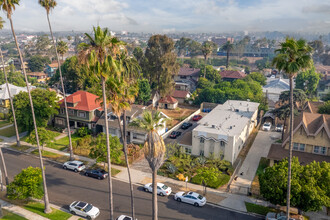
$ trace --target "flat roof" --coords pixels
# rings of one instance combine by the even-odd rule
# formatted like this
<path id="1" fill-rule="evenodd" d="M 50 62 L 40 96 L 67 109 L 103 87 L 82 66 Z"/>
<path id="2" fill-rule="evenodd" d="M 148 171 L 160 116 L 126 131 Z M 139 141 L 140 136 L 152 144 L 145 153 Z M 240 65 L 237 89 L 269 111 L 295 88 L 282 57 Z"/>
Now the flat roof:
<path id="1" fill-rule="evenodd" d="M 259 103 L 244 101 L 232 100 L 228 100 L 223 104 L 218 105 L 208 114 L 198 122 L 198 126 L 193 130 L 196 131 L 202 136 L 206 136 L 206 133 L 219 134 L 217 135 L 233 136 L 240 135 L 242 131 L 252 117 L 254 113 L 258 110 Z"/>

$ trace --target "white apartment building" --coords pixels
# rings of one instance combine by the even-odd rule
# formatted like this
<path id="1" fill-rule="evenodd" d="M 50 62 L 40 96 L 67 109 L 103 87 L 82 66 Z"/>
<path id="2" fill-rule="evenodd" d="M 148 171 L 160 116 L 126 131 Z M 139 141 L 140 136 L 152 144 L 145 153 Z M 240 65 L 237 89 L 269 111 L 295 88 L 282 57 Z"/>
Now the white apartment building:
<path id="1" fill-rule="evenodd" d="M 214 157 L 224 159 L 233 163 L 234 163 L 239 153 L 248 137 L 257 123 L 257 116 L 259 103 L 257 103 L 246 101 L 228 100 L 227 102 L 214 108 L 211 112 L 198 122 L 198 126 L 192 131 L 192 147 L 185 146 L 185 152 L 194 155 L 200 155 L 208 157 L 213 154 Z"/>

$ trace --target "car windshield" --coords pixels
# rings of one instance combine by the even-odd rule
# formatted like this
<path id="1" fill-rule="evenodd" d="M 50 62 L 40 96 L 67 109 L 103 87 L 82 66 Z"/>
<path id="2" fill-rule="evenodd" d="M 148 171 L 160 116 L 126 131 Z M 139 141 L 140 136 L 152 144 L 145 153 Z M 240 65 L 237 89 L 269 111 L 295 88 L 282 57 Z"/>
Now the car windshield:
<path id="1" fill-rule="evenodd" d="M 104 170 L 99 170 L 100 173 L 105 174 L 107 172 Z"/>
<path id="2" fill-rule="evenodd" d="M 271 125 L 269 123 L 265 123 L 264 126 L 269 127 Z"/>
<path id="3" fill-rule="evenodd" d="M 200 200 L 204 199 L 203 198 L 203 196 L 199 195 L 198 198 Z"/>
<path id="4" fill-rule="evenodd" d="M 166 190 L 168 187 L 169 186 L 164 185 L 163 184 L 162 189 Z"/>
<path id="5" fill-rule="evenodd" d="M 94 207 L 90 204 L 89 204 L 85 207 L 84 211 L 87 212 L 88 212 Z"/>
<path id="6" fill-rule="evenodd" d="M 186 194 L 187 193 L 183 193 L 182 196 L 185 196 Z"/>

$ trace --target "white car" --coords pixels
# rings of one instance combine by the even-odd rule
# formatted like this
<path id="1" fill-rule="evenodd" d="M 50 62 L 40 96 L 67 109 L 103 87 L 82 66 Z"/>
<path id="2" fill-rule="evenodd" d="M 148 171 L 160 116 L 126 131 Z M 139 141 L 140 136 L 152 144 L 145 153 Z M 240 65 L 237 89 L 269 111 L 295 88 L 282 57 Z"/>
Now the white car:
<path id="1" fill-rule="evenodd" d="M 200 206 L 204 206 L 206 203 L 206 198 L 197 193 L 193 192 L 189 192 L 187 193 L 183 192 L 179 192 L 175 194 L 174 199 L 179 202 L 183 202 L 187 203 L 192 204 L 197 207 Z"/>
<path id="2" fill-rule="evenodd" d="M 172 191 L 171 188 L 172 187 L 169 187 L 162 183 L 157 183 L 157 194 L 161 196 L 165 196 L 166 194 L 166 196 L 170 195 Z M 152 192 L 152 183 L 147 183 L 149 184 L 144 185 L 144 190 L 147 192 Z"/>
<path id="3" fill-rule="evenodd" d="M 70 204 L 70 209 L 69 207 L 70 212 L 74 215 L 79 215 L 85 217 L 90 220 L 93 219 L 94 219 L 100 214 L 100 210 L 96 207 L 91 204 L 85 203 L 87 202 L 78 201 L 74 201 L 74 202 Z"/>
<path id="4" fill-rule="evenodd" d="M 118 220 L 133 220 L 133 218 L 129 216 L 125 215 L 121 215 L 117 218 L 115 219 Z M 137 219 L 136 218 L 136 220 L 137 220 Z"/>
<path id="5" fill-rule="evenodd" d="M 265 220 L 286 220 L 286 214 L 282 212 L 280 213 L 276 213 L 271 212 L 267 213 Z M 297 219 L 291 218 L 288 220 L 295 220 Z"/>
<path id="6" fill-rule="evenodd" d="M 69 169 L 75 171 L 73 172 L 78 172 L 79 170 L 79 172 L 85 169 L 85 164 L 84 166 L 83 162 L 79 161 L 68 161 L 63 164 L 63 169 Z"/>
<path id="7" fill-rule="evenodd" d="M 271 123 L 269 122 L 265 122 L 263 125 L 263 130 L 266 131 L 270 131 L 271 127 Z"/>

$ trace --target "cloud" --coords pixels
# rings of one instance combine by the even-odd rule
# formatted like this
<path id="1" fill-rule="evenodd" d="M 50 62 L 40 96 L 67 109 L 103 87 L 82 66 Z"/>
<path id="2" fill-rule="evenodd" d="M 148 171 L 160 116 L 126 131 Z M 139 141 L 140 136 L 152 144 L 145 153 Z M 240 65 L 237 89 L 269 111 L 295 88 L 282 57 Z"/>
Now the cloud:
<path id="1" fill-rule="evenodd" d="M 330 14 L 330 4 L 326 5 L 315 5 L 308 7 L 304 7 L 303 10 L 304 13 L 321 13 Z"/>

